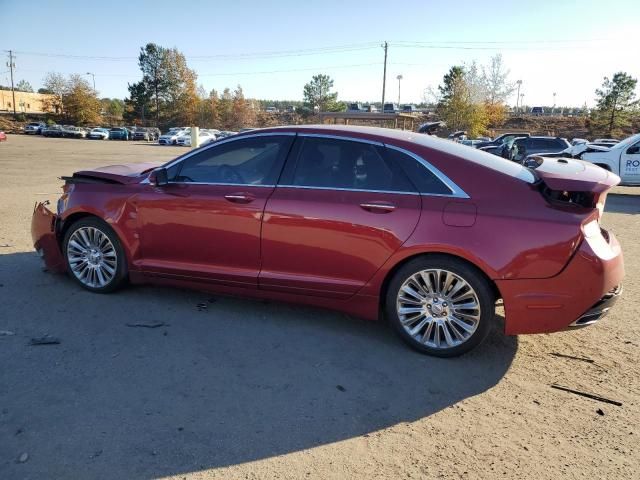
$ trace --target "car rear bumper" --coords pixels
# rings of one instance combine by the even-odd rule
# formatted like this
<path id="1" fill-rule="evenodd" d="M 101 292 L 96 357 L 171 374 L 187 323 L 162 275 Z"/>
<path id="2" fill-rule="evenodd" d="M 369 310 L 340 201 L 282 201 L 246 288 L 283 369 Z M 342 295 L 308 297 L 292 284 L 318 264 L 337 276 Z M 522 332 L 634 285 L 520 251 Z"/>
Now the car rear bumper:
<path id="1" fill-rule="evenodd" d="M 31 226 L 31 230 L 34 247 L 44 262 L 44 264 L 49 270 L 57 272 L 65 272 L 65 262 L 61 252 L 57 236 L 57 231 L 58 217 L 46 207 L 45 203 L 37 203 L 34 209 Z"/>
<path id="2" fill-rule="evenodd" d="M 622 282 L 624 275 L 624 264 L 620 245 L 612 233 L 605 232 L 604 236 L 584 239 L 579 249 L 561 273 L 552 278 L 542 279 L 500 280 L 495 281 L 503 298 L 506 317 L 505 324 L 505 333 L 510 335 L 536 333 L 546 333 L 591 325 L 606 315 L 622 292 Z"/>

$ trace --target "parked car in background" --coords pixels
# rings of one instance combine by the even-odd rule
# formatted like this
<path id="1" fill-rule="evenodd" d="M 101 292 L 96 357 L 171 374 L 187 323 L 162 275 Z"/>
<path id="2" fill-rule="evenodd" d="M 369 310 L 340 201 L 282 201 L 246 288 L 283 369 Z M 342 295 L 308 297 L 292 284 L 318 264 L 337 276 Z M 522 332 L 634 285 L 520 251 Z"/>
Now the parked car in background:
<path id="1" fill-rule="evenodd" d="M 575 145 L 589 143 L 587 139 L 579 138 L 573 138 L 571 141 L 571 146 Z"/>
<path id="2" fill-rule="evenodd" d="M 417 113 L 418 111 L 417 107 L 414 105 L 410 104 L 406 104 L 402 106 L 402 112 L 405 113 Z"/>
<path id="3" fill-rule="evenodd" d="M 383 106 L 383 113 L 397 113 L 398 111 L 398 105 L 393 103 L 385 103 Z"/>
<path id="4" fill-rule="evenodd" d="M 42 134 L 42 133 L 47 126 L 46 123 L 42 122 L 29 122 L 24 128 L 24 133 L 27 134 Z"/>
<path id="5" fill-rule="evenodd" d="M 190 126 L 186 128 L 171 128 L 166 134 L 160 135 L 159 140 L 158 138 L 158 143 L 162 145 L 176 145 L 178 137 L 184 135 L 190 135 L 190 130 L 191 132 Z"/>
<path id="6" fill-rule="evenodd" d="M 87 133 L 84 128 L 73 126 L 64 126 L 63 129 L 63 136 L 69 138 L 76 138 L 78 139 L 82 138 L 86 138 L 87 134 Z"/>
<path id="7" fill-rule="evenodd" d="M 594 145 L 611 146 L 615 145 L 621 141 L 617 139 L 605 138 L 597 138 L 592 142 L 588 142 Z"/>
<path id="8" fill-rule="evenodd" d="M 516 138 L 510 146 L 505 146 L 501 153 L 501 157 L 518 162 L 523 162 L 528 155 L 542 155 L 562 152 L 571 146 L 569 142 L 564 138 L 545 136 L 529 136 L 531 137 Z"/>
<path id="9" fill-rule="evenodd" d="M 0 142 L 5 141 L 7 141 L 7 136 L 5 132 L 0 130 Z"/>
<path id="10" fill-rule="evenodd" d="M 152 127 L 136 127 L 135 132 L 134 130 L 132 140 L 137 140 L 154 141 L 159 138 L 159 129 Z"/>
<path id="11" fill-rule="evenodd" d="M 366 104 L 368 105 L 364 105 L 363 107 L 366 112 L 373 113 L 379 112 L 379 109 L 374 105 Z"/>
<path id="12" fill-rule="evenodd" d="M 64 135 L 64 130 L 62 126 L 60 125 L 49 125 L 48 127 L 43 130 L 42 135 L 46 137 L 63 137 Z"/>
<path id="13" fill-rule="evenodd" d="M 95 293 L 108 293 L 127 283 L 161 283 L 216 292 L 276 299 L 330 308 L 371 320 L 386 318 L 404 341 L 420 352 L 445 357 L 459 355 L 476 347 L 499 324 L 508 335 L 559 331 L 594 324 L 610 310 L 620 294 L 624 271 L 622 252 L 614 234 L 603 229 L 599 221 L 608 191 L 620 181 L 616 175 L 589 163 L 571 159 L 541 159 L 534 170 L 452 142 L 416 133 L 381 128 L 326 126 L 289 126 L 239 134 L 190 152 L 167 163 L 135 163 L 80 171 L 67 178 L 56 214 L 43 203 L 35 206 L 31 227 L 33 244 L 50 271 L 65 272 L 81 287 Z M 504 322 L 497 323 L 495 311 L 498 298 L 505 309 Z"/>
<path id="14" fill-rule="evenodd" d="M 362 105 L 363 104 L 357 103 L 350 103 L 347 110 L 350 112 L 364 112 L 366 111 Z"/>
<path id="15" fill-rule="evenodd" d="M 287 113 L 295 113 L 297 109 L 296 108 L 295 106 L 287 106 L 284 111 Z"/>
<path id="16" fill-rule="evenodd" d="M 476 145 L 476 148 L 491 147 L 500 147 L 505 143 L 517 137 L 527 137 L 531 134 L 527 132 L 506 132 L 496 137 L 492 140 L 482 142 Z"/>
<path id="17" fill-rule="evenodd" d="M 199 145 L 204 145 L 212 141 L 216 141 L 216 135 L 207 131 L 199 131 Z M 191 134 L 188 135 L 182 135 L 177 138 L 177 144 L 181 146 L 186 146 L 191 147 Z"/>
<path id="18" fill-rule="evenodd" d="M 90 132 L 88 136 L 88 138 L 93 139 L 105 140 L 109 139 L 109 137 L 110 133 L 108 129 L 99 127 L 100 128 L 93 128 Z"/>
<path id="19" fill-rule="evenodd" d="M 531 110 L 531 114 L 537 116 L 542 115 L 545 113 L 543 107 L 532 107 Z"/>
<path id="20" fill-rule="evenodd" d="M 217 136 L 216 134 L 216 138 L 219 139 L 230 137 L 238 134 L 238 132 L 230 131 L 221 131 Z"/>
<path id="21" fill-rule="evenodd" d="M 589 148 L 576 157 L 580 159 L 597 165 L 617 175 L 621 178 L 622 185 L 640 185 L 640 133 L 629 137 L 613 145 L 608 148 L 604 147 L 596 148 Z M 591 143 L 586 146 L 591 147 Z"/>
<path id="22" fill-rule="evenodd" d="M 129 131 L 127 128 L 123 127 L 114 127 L 109 130 L 109 139 L 112 140 L 128 140 L 129 138 Z"/>
<path id="23" fill-rule="evenodd" d="M 269 106 L 265 108 L 265 112 L 268 113 L 278 113 L 278 109 L 276 107 L 272 106 Z"/>

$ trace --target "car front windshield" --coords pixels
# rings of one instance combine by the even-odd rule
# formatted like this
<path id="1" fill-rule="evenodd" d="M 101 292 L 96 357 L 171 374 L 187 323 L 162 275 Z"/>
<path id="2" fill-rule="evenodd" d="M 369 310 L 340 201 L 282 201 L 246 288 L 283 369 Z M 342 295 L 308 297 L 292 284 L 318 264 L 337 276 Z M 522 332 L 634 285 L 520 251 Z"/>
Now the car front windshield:
<path id="1" fill-rule="evenodd" d="M 640 141 L 640 133 L 628 137 L 621 141 L 611 147 L 613 149 L 623 149 L 639 141 Z"/>

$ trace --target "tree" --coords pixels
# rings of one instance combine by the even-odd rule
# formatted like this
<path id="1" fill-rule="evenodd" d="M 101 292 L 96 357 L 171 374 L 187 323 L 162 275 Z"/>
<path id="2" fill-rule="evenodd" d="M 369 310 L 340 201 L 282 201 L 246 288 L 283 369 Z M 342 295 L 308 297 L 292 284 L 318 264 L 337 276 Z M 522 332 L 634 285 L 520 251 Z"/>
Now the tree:
<path id="1" fill-rule="evenodd" d="M 341 108 L 337 101 L 337 92 L 331 92 L 334 82 L 328 75 L 319 74 L 314 76 L 313 75 L 311 82 L 307 83 L 304 87 L 303 93 L 304 101 L 310 108 L 315 109 L 317 108 L 320 111 L 334 111 Z"/>
<path id="2" fill-rule="evenodd" d="M 482 66 L 482 73 L 483 81 L 486 91 L 486 101 L 489 105 L 504 104 L 515 90 L 515 84 L 508 81 L 510 70 L 504 68 L 501 53 L 490 58 L 490 65 L 486 68 Z"/>
<path id="3" fill-rule="evenodd" d="M 244 96 L 243 91 L 239 84 L 233 94 L 232 110 L 233 124 L 234 122 L 233 129 L 235 130 L 255 124 L 255 112 L 249 105 Z"/>
<path id="4" fill-rule="evenodd" d="M 95 92 L 89 82 L 80 75 L 75 74 L 68 77 L 63 95 L 66 115 L 71 122 L 80 125 L 95 124 L 100 122 L 101 118 L 101 105 L 100 100 L 96 97 Z"/>
<path id="5" fill-rule="evenodd" d="M 438 88 L 440 95 L 440 99 L 437 106 L 437 111 L 441 118 L 446 122 L 448 127 L 454 130 L 466 130 L 470 136 L 476 136 L 482 134 L 486 129 L 488 121 L 485 107 L 483 103 L 474 102 L 472 87 L 467 80 L 464 67 L 460 66 L 453 66 L 443 78 L 443 82 Z"/>
<path id="6" fill-rule="evenodd" d="M 592 113 L 591 124 L 592 130 L 605 133 L 610 136 L 622 134 L 622 129 L 626 127 L 630 126 L 630 117 L 633 110 L 639 103 L 635 99 L 635 91 L 637 84 L 637 80 L 624 72 L 616 72 L 612 79 L 605 77 L 601 88 L 596 90 L 597 102 L 597 106 Z"/>
<path id="7" fill-rule="evenodd" d="M 143 47 L 138 58 L 140 68 L 143 74 L 143 82 L 147 90 L 153 94 L 155 108 L 156 124 L 160 124 L 160 98 L 164 93 L 168 87 L 166 75 L 166 49 L 153 43 L 150 43 Z"/>
<path id="8" fill-rule="evenodd" d="M 49 97 L 43 101 L 44 106 L 46 110 L 60 114 L 64 113 L 64 105 L 63 96 L 67 86 L 67 82 L 63 75 L 53 72 L 48 72 L 43 81 L 43 87 L 51 93 L 54 97 Z"/>
<path id="9" fill-rule="evenodd" d="M 24 80 L 20 80 L 15 86 L 15 90 L 24 92 L 33 93 L 33 89 L 31 85 L 28 81 Z"/>
<path id="10" fill-rule="evenodd" d="M 125 108 L 123 113 L 123 117 L 127 122 L 134 123 L 138 120 L 144 125 L 146 122 L 146 118 L 152 111 L 152 94 L 147 89 L 145 83 L 141 81 L 133 84 L 128 84 L 129 97 L 124 100 Z"/>

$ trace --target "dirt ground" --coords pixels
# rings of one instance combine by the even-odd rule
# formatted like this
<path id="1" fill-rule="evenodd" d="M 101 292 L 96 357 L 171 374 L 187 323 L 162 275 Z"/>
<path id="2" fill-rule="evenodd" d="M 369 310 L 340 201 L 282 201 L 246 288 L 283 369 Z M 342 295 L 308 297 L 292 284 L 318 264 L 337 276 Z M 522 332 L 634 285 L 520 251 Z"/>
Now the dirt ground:
<path id="1" fill-rule="evenodd" d="M 315 309 L 212 296 L 196 292 L 150 287 L 132 287 L 111 295 L 95 295 L 82 290 L 65 277 L 42 272 L 31 243 L 30 219 L 34 201 L 57 198 L 61 183 L 57 178 L 82 168 L 108 164 L 172 158 L 185 149 L 133 143 L 53 139 L 12 135 L 0 148 L 0 479 L 85 478 L 147 479 L 152 478 L 406 478 L 623 479 L 640 478 L 640 242 L 640 189 L 618 187 L 609 197 L 603 224 L 616 233 L 624 248 L 627 272 L 624 294 L 610 315 L 596 326 L 572 332 L 549 335 L 506 337 L 496 330 L 482 347 L 461 358 L 445 360 L 422 356 L 406 348 L 386 326 Z M 550 388 L 553 383 L 617 400 L 620 407 Z M 48 334 L 61 340 L 59 345 L 28 346 L 30 339 Z M 165 322 L 162 328 L 129 328 L 131 322 Z"/>

